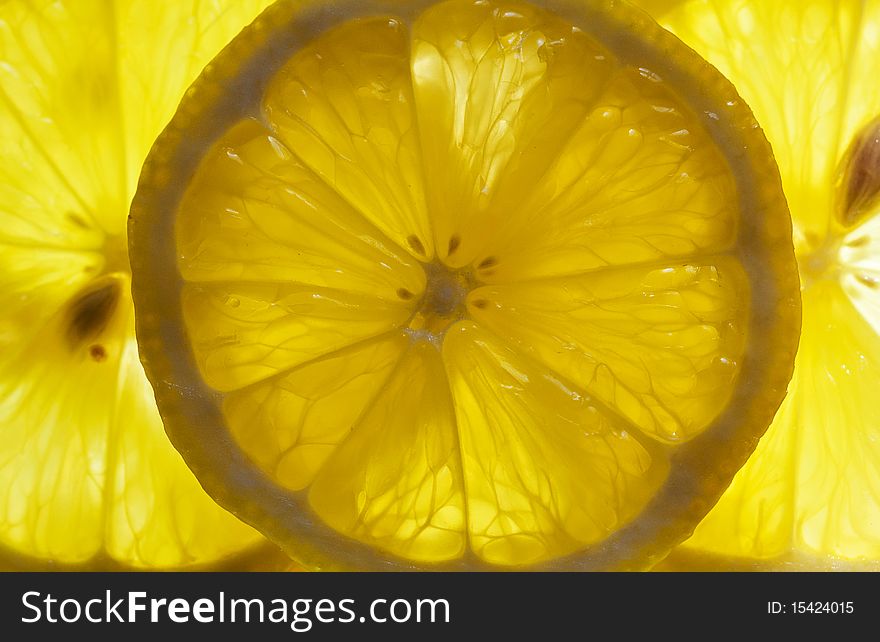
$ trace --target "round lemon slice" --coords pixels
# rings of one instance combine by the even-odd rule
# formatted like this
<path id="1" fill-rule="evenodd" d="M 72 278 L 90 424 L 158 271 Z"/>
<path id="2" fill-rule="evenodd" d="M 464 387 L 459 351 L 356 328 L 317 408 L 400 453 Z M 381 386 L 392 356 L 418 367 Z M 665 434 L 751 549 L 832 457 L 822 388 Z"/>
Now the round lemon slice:
<path id="1" fill-rule="evenodd" d="M 750 111 L 724 77 L 640 11 L 618 1 L 405 1 L 278 2 L 228 46 L 194 85 L 148 159 L 132 209 L 129 235 L 139 346 L 170 437 L 211 496 L 311 568 L 371 569 L 642 568 L 689 534 L 751 452 L 784 397 L 799 333 L 799 290 L 788 214 L 773 156 Z"/>

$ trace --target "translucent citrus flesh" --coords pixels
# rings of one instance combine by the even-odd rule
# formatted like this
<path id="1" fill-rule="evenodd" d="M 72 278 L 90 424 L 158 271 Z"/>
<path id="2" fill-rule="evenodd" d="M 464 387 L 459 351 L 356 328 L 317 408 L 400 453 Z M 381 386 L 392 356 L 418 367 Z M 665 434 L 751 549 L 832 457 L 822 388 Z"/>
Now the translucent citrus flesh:
<path id="1" fill-rule="evenodd" d="M 738 234 L 742 214 L 729 162 L 684 101 L 651 70 L 622 64 L 592 36 L 544 10 L 524 3 L 453 1 L 433 5 L 412 21 L 394 15 L 353 20 L 322 34 L 284 63 L 258 98 L 259 116 L 239 120 L 206 147 L 195 175 L 174 212 L 181 301 L 188 346 L 171 345 L 156 353 L 154 335 L 143 344 L 150 361 L 165 361 L 163 354 L 192 351 L 199 377 L 221 401 L 223 418 L 238 447 L 276 484 L 338 533 L 407 561 L 439 562 L 471 557 L 494 564 L 521 565 L 562 557 L 603 541 L 636 518 L 667 480 L 677 448 L 710 428 L 735 391 L 748 340 L 752 295 Z M 248 504 L 247 491 L 223 486 L 228 502 Z M 175 415 L 167 418 L 172 433 L 191 430 Z"/>
<path id="2" fill-rule="evenodd" d="M 775 149 L 791 210 L 803 288 L 803 334 L 789 396 L 752 458 L 686 546 L 690 551 L 753 559 L 793 559 L 809 567 L 825 556 L 854 560 L 880 560 L 880 414 L 876 401 L 880 372 L 880 208 L 874 199 L 853 218 L 840 210 L 849 184 L 843 170 L 846 156 L 853 143 L 873 131 L 870 124 L 880 113 L 880 88 L 875 82 L 880 66 L 880 2 L 815 0 L 805 1 L 776 0 L 758 3 L 733 0 L 676 3 L 670 10 L 656 9 L 661 21 L 727 75 L 751 105 Z M 873 172 L 876 197 L 877 164 L 860 169 Z"/>
<path id="3" fill-rule="evenodd" d="M 154 139 L 171 116 L 184 91 L 205 63 L 269 2 L 265 1 L 178 2 L 157 4 L 144 0 L 7 1 L 0 6 L 0 143 L 5 151 L 0 171 L 0 489 L 0 549 L 22 569 L 26 559 L 72 565 L 101 559 L 104 566 L 166 567 L 208 564 L 258 545 L 260 536 L 210 501 L 166 439 L 151 391 L 137 356 L 126 251 L 126 218 L 140 167 Z"/>

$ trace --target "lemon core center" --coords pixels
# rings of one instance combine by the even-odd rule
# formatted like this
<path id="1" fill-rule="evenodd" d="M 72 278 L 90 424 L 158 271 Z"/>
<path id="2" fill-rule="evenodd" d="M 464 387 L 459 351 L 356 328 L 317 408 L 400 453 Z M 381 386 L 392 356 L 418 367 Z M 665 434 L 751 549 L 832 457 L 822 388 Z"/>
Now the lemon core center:
<path id="1" fill-rule="evenodd" d="M 840 256 L 841 238 L 829 238 L 819 246 L 801 255 L 799 263 L 802 290 L 806 290 L 820 281 L 837 278 L 841 268 Z"/>
<path id="2" fill-rule="evenodd" d="M 407 331 L 414 340 L 424 339 L 439 344 L 448 327 L 467 316 L 465 300 L 468 294 L 475 285 L 475 280 L 470 270 L 460 269 L 451 269 L 437 261 L 423 265 L 426 278 L 425 290 L 417 310 L 408 324 Z M 403 298 L 407 298 L 412 295 L 404 290 L 397 294 Z"/>

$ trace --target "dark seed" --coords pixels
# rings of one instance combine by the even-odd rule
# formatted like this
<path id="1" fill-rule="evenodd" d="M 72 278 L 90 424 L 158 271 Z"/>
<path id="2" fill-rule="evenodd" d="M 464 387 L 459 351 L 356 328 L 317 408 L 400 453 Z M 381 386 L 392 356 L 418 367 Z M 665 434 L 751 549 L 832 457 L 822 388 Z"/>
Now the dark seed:
<path id="1" fill-rule="evenodd" d="M 409 245 L 413 251 L 422 256 L 426 256 L 426 252 L 424 246 L 418 237 L 411 235 L 406 239 Z"/>
<path id="2" fill-rule="evenodd" d="M 838 180 L 838 216 L 843 224 L 850 228 L 863 221 L 864 217 L 872 213 L 880 201 L 880 117 L 877 117 L 860 131 L 853 140 L 843 159 Z"/>
<path id="3" fill-rule="evenodd" d="M 117 307 L 120 296 L 120 286 L 117 280 L 113 278 L 105 278 L 98 281 L 76 295 L 70 304 L 66 312 L 66 335 L 70 346 L 74 349 L 86 342 L 95 338 L 105 329 Z"/>
<path id="4" fill-rule="evenodd" d="M 96 344 L 89 347 L 89 354 L 92 359 L 96 362 L 102 362 L 106 360 L 107 356 L 106 349 L 101 344 Z"/>
<path id="5" fill-rule="evenodd" d="M 411 300 L 414 296 L 412 292 L 404 288 L 399 288 L 397 292 L 398 297 L 404 300 Z"/>
<path id="6" fill-rule="evenodd" d="M 449 240 L 448 249 L 447 255 L 450 256 L 456 252 L 459 247 L 461 242 L 461 238 L 457 235 L 453 235 Z"/>
<path id="7" fill-rule="evenodd" d="M 89 227 L 88 223 L 82 216 L 74 212 L 68 212 L 67 215 L 68 220 L 75 225 L 83 229 L 88 229 Z"/>
<path id="8" fill-rule="evenodd" d="M 495 257 L 488 257 L 478 264 L 478 269 L 485 270 L 494 267 L 498 264 L 498 259 Z"/>

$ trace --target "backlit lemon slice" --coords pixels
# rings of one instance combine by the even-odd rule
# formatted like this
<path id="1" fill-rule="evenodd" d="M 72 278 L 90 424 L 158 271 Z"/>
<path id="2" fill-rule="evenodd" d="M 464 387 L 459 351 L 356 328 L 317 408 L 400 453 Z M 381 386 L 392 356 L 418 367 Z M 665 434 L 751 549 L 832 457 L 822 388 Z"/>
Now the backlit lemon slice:
<path id="1" fill-rule="evenodd" d="M 637 568 L 651 562 L 688 534 L 746 459 L 779 405 L 790 376 L 799 328 L 798 282 L 786 209 L 772 155 L 748 108 L 717 72 L 639 11 L 617 2 L 454 0 L 443 2 L 279 2 L 209 65 L 150 154 L 132 210 L 130 240 L 140 348 L 170 436 L 209 493 L 307 565 L 322 568 Z"/>

